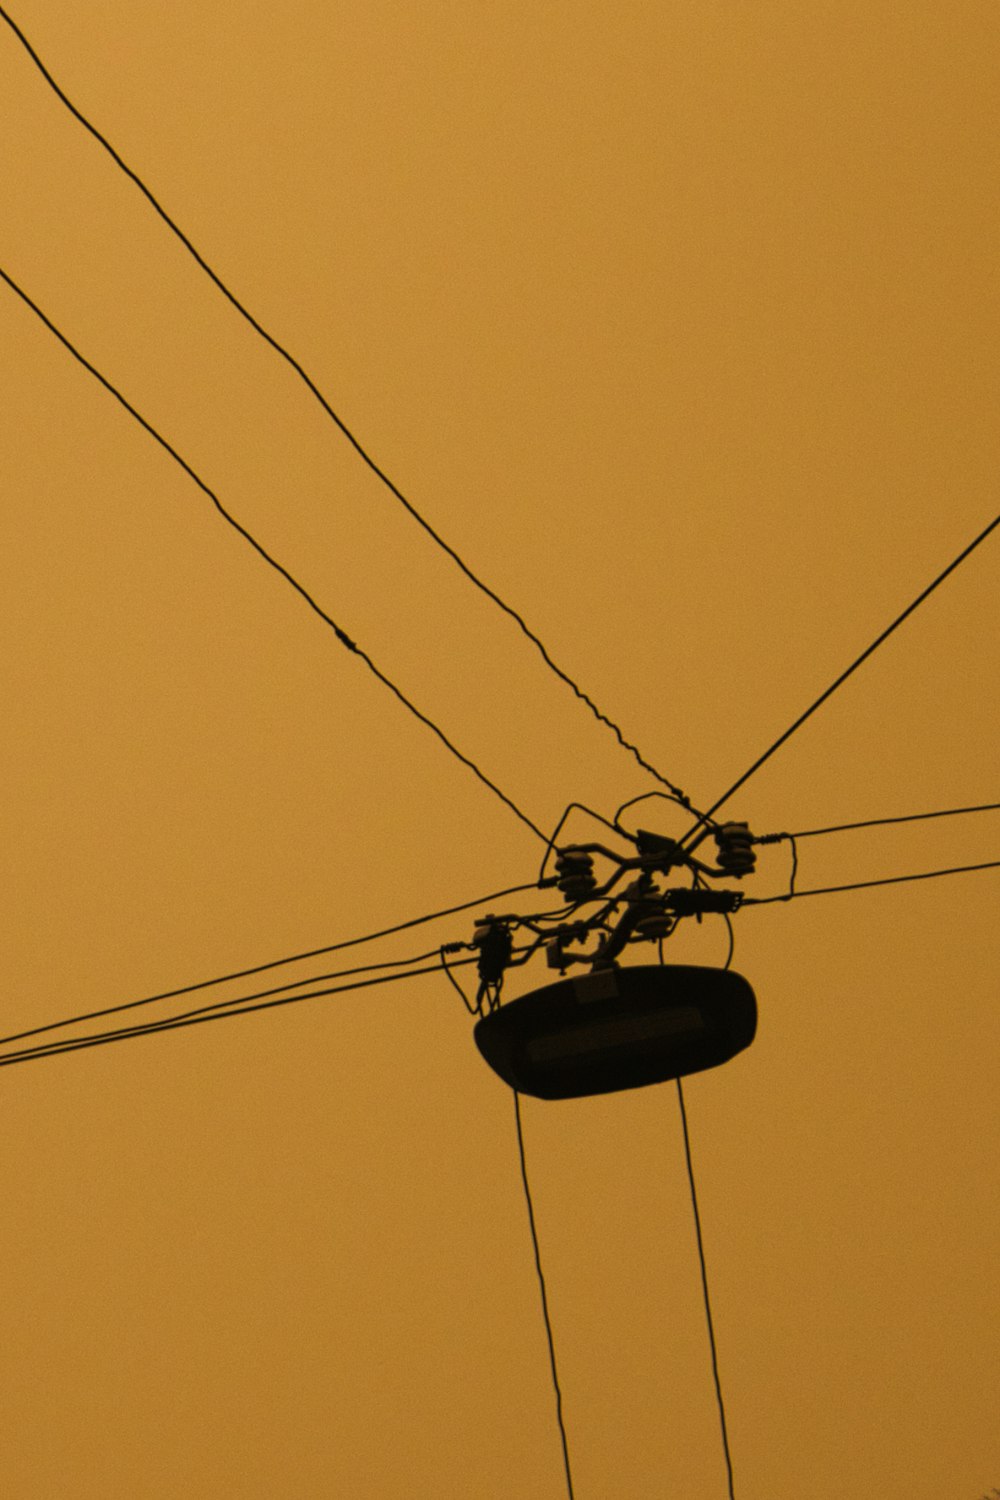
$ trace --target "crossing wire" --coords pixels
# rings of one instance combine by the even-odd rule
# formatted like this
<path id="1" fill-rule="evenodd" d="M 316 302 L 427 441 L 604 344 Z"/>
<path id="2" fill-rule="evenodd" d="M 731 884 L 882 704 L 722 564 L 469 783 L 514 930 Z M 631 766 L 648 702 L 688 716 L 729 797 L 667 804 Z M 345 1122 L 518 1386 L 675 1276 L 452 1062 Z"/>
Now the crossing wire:
<path id="1" fill-rule="evenodd" d="M 399 700 L 412 714 L 433 731 L 450 752 L 473 772 L 544 844 L 548 842 L 543 832 L 475 763 L 454 745 L 436 723 L 420 711 L 395 683 L 388 678 L 361 647 L 346 634 L 287 569 L 273 557 L 225 508 L 215 493 L 178 452 L 137 410 L 113 384 L 81 353 L 9 274 L 0 266 L 0 277 L 26 304 L 74 357 L 162 447 L 208 497 L 224 520 L 245 539 L 269 565 L 289 582 L 318 616 L 331 628 L 342 645 L 363 660 L 370 670 Z"/>
<path id="2" fill-rule="evenodd" d="M 0 5 L 0 14 L 56 96 L 141 192 L 152 208 L 239 314 L 293 370 L 367 466 L 411 516 L 459 568 L 468 580 L 514 621 L 539 652 L 549 669 L 564 682 L 603 724 L 613 732 L 621 746 L 633 756 L 637 763 L 670 791 L 675 800 L 691 812 L 698 812 L 684 792 L 660 772 L 624 735 L 618 724 L 605 714 L 572 677 L 555 662 L 540 637 L 531 630 L 521 615 L 475 573 L 459 554 L 424 517 L 368 453 L 335 410 L 300 362 L 260 323 L 220 277 L 134 169 L 129 166 L 109 141 L 68 97 L 10 14 Z"/>

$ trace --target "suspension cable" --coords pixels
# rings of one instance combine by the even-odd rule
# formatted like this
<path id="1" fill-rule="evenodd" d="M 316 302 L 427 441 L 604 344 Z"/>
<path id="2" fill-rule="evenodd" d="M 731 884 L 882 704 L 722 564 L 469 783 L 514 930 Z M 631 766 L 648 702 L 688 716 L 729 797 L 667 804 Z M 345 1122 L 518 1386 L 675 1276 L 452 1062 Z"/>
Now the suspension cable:
<path id="1" fill-rule="evenodd" d="M 342 645 L 363 660 L 369 669 L 415 717 L 432 730 L 450 752 L 473 772 L 543 843 L 548 843 L 544 833 L 475 763 L 455 746 L 437 724 L 416 707 L 404 694 L 376 665 L 363 649 L 352 640 L 286 568 L 268 553 L 249 531 L 226 510 L 217 496 L 178 452 L 129 402 L 119 390 L 80 352 L 1 266 L 0 276 L 78 361 L 160 445 L 208 497 L 224 520 L 245 539 L 270 566 L 285 578 L 320 618 L 331 628 Z"/>
<path id="2" fill-rule="evenodd" d="M 669 790 L 674 798 L 688 810 L 698 813 L 688 797 L 665 776 L 624 735 L 621 729 L 552 658 L 540 637 L 530 629 L 523 617 L 473 571 L 456 550 L 440 535 L 366 451 L 298 360 L 254 317 L 202 255 L 134 169 L 129 166 L 109 141 L 68 97 L 10 14 L 0 5 L 0 14 L 56 96 L 141 192 L 153 209 L 238 313 L 293 370 L 366 465 L 412 517 L 476 587 L 514 621 L 539 652 L 547 666 L 588 708 L 594 717 L 613 732 L 621 746 L 630 753 L 639 765 Z"/>

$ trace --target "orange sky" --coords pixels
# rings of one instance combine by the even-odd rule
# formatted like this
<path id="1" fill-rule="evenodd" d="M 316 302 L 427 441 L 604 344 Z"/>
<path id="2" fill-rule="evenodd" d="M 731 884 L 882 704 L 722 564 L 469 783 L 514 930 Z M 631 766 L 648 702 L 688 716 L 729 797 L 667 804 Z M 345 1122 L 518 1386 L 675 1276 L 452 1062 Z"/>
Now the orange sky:
<path id="1" fill-rule="evenodd" d="M 246 303 L 298 355 L 381 466 L 664 771 L 703 804 L 718 795 L 996 512 L 997 13 L 984 4 L 530 6 L 75 4 L 22 0 L 14 14 L 70 96 L 117 145 Z M 436 976 L 5 1070 L 3 1493 L 17 1499 L 558 1496 L 565 1488 L 508 1091 L 481 1062 L 457 996 Z M 3 399 L 4 1033 L 321 945 L 534 877 L 535 838 L 378 685 L 8 290 L 0 287 Z M 996 871 L 742 912 L 734 964 L 756 987 L 761 1025 L 751 1050 L 686 1089 L 739 1500 L 974 1500 L 1000 1481 L 996 1268 Z M 406 692 L 544 828 L 576 797 L 607 812 L 653 784 L 391 499 L 282 364 L 244 325 L 0 28 L 1 263 Z M 726 1489 L 674 1087 L 523 1109 L 578 1500 L 716 1500 Z M 729 810 L 762 833 L 995 800 L 996 540 L 991 538 L 735 799 Z M 800 885 L 815 886 L 1000 858 L 996 813 L 803 842 Z M 471 934 L 471 914 L 382 943 L 372 957 L 404 957 Z M 722 963 L 726 932 L 710 920 L 672 940 L 674 960 Z M 763 850 L 755 895 L 782 890 L 788 851 Z M 510 979 L 511 994 L 548 980 L 542 962 Z"/>

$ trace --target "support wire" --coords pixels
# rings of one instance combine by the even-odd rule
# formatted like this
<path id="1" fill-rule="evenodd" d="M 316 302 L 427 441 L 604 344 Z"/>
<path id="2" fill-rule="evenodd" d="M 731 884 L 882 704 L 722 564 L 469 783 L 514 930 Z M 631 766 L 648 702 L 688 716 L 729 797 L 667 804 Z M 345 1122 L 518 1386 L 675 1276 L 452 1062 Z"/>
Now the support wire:
<path id="1" fill-rule="evenodd" d="M 934 579 L 851 664 L 772 744 L 732 785 L 708 810 L 703 819 L 708 819 L 744 785 L 771 757 L 893 633 L 990 535 L 1000 524 L 999 513 Z"/>
<path id="2" fill-rule="evenodd" d="M 543 832 L 471 759 L 458 750 L 436 723 L 418 709 L 376 665 L 363 649 L 354 642 L 285 567 L 269 554 L 250 532 L 227 511 L 217 496 L 178 452 L 130 403 L 120 391 L 80 352 L 8 273 L 0 266 L 0 276 L 56 337 L 76 360 L 91 374 L 174 460 L 206 495 L 224 520 L 246 540 L 262 558 L 296 590 L 309 606 L 333 631 L 342 645 L 363 660 L 369 669 L 397 698 L 409 711 L 432 731 L 452 754 L 472 771 L 534 834 L 544 845 L 548 842 Z"/>
<path id="3" fill-rule="evenodd" d="M 554 661 L 541 639 L 532 631 L 519 613 L 487 585 L 423 516 L 366 451 L 298 360 L 253 316 L 201 254 L 134 169 L 130 167 L 108 140 L 67 96 L 10 14 L 0 5 L 0 14 L 56 96 L 145 197 L 155 212 L 238 313 L 271 348 L 290 366 L 367 466 L 414 519 L 472 583 L 514 621 L 539 652 L 547 666 L 588 707 L 594 717 L 613 732 L 621 746 L 633 756 L 637 763 L 670 791 L 673 797 L 692 813 L 699 813 L 685 794 L 647 760 L 610 717 L 604 713 L 575 680 Z"/>

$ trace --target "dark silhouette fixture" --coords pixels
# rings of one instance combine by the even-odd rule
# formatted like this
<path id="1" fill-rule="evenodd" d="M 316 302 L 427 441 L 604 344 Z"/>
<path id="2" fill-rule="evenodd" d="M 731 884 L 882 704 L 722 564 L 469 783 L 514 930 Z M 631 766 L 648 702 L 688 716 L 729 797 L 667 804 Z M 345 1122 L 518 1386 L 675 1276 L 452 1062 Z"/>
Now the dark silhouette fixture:
<path id="1" fill-rule="evenodd" d="M 749 1046 L 756 1032 L 757 1008 L 754 993 L 747 979 L 732 970 L 706 967 L 658 965 L 602 968 L 543 987 L 485 1013 L 474 1026 L 474 1037 L 480 1052 L 492 1069 L 516 1091 L 545 1099 L 560 1099 L 612 1092 L 650 1085 L 716 1067 Z"/>

